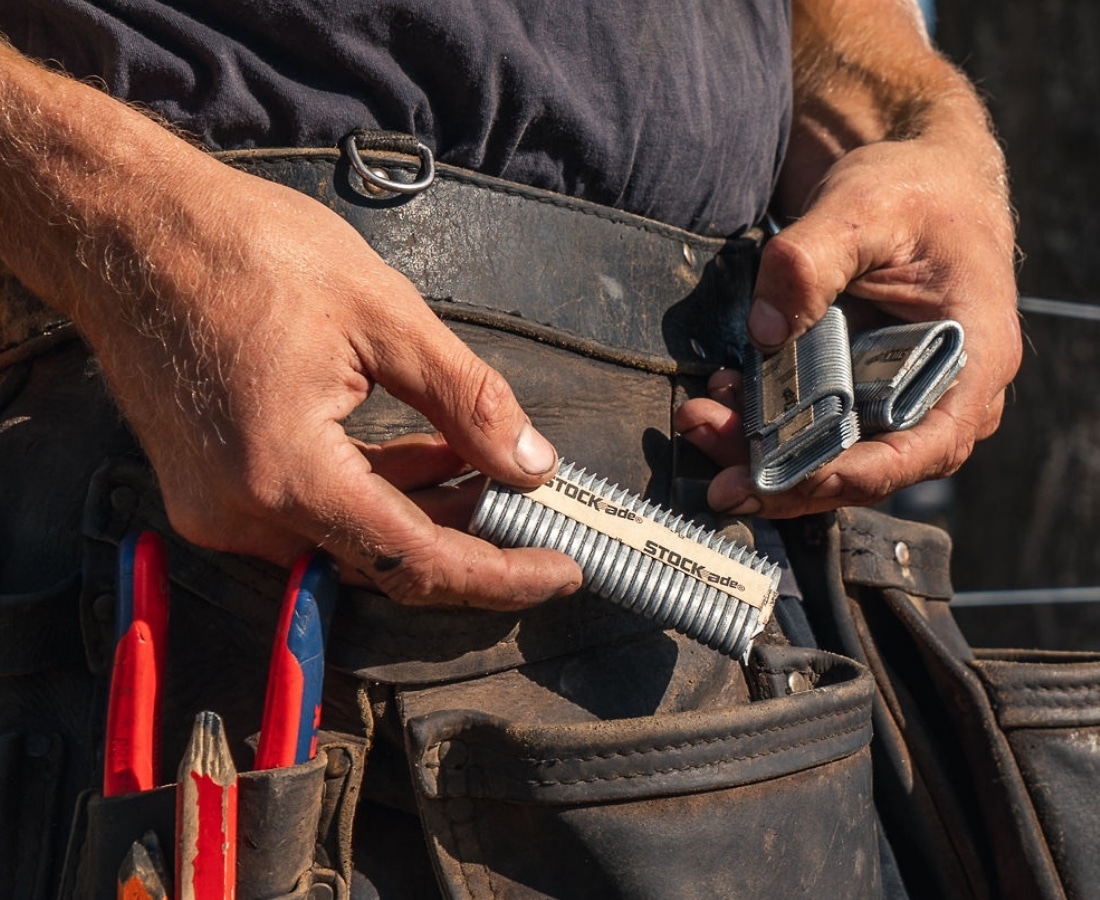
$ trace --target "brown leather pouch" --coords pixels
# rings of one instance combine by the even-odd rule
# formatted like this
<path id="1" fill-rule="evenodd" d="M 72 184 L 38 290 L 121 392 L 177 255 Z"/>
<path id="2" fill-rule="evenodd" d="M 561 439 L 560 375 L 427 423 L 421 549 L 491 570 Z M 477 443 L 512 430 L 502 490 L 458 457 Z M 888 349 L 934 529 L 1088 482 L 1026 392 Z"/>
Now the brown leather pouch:
<path id="1" fill-rule="evenodd" d="M 950 607 L 949 540 L 942 530 L 855 508 L 788 524 L 787 541 L 815 628 L 824 646 L 865 662 L 875 675 L 874 742 L 875 798 L 911 897 L 1091 897 L 1100 878 L 1100 860 L 1094 850 L 1100 840 L 1100 816 L 1091 800 L 1100 770 L 1100 655 L 972 649 L 955 623 Z"/>
<path id="2" fill-rule="evenodd" d="M 790 897 L 811 889 L 825 896 L 877 896 L 879 872 L 868 750 L 871 682 L 863 666 L 821 651 L 775 646 L 759 647 L 747 669 L 757 700 L 744 696 L 745 681 L 733 660 L 716 666 L 714 652 L 678 637 L 657 631 L 560 660 L 550 660 L 460 682 L 399 690 L 418 808 L 445 897 Z"/>

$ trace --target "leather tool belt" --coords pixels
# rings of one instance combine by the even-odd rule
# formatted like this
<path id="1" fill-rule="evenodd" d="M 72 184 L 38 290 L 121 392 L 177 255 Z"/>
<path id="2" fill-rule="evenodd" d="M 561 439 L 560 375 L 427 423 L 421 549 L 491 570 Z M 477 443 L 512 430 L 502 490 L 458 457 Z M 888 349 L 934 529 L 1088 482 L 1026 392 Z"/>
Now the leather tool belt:
<path id="1" fill-rule="evenodd" d="M 403 137 L 383 133 L 358 139 L 358 148 L 249 150 L 217 154 L 221 160 L 253 174 L 291 186 L 324 203 L 354 226 L 387 263 L 407 276 L 443 319 L 479 323 L 618 363 L 667 374 L 709 370 L 739 352 L 745 341 L 744 322 L 763 233 L 755 228 L 735 238 L 705 237 L 611 208 L 435 163 L 432 183 L 413 194 L 381 191 L 364 181 L 356 168 L 384 172 L 398 179 L 422 165 Z M 0 271 L 0 369 L 72 333 L 71 326 L 36 300 L 9 275 Z"/>

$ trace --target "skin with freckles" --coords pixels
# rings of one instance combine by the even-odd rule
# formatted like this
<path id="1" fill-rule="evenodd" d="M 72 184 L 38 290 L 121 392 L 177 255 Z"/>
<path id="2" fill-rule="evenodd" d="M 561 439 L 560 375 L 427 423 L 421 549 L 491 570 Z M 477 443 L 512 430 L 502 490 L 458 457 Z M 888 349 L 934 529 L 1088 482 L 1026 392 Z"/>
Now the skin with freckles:
<path id="1" fill-rule="evenodd" d="M 785 227 L 765 247 L 749 318 L 750 335 L 758 348 L 769 353 L 805 332 L 842 296 L 851 322 L 867 324 L 887 316 L 907 322 L 954 318 L 965 330 L 968 362 L 957 383 L 916 428 L 863 440 L 786 493 L 757 494 L 748 469 L 734 373 L 716 372 L 708 386 L 708 396 L 687 402 L 676 412 L 675 427 L 723 468 L 709 487 L 708 500 L 718 511 L 784 517 L 879 501 L 906 485 L 952 474 L 970 454 L 975 442 L 989 436 L 999 424 L 1006 387 L 1019 367 L 1022 349 L 1016 306 L 1014 223 L 1008 201 L 1003 159 L 982 106 L 966 79 L 930 47 L 914 5 L 905 0 L 794 0 L 793 9 L 796 102 L 791 147 L 775 199 L 775 214 Z"/>

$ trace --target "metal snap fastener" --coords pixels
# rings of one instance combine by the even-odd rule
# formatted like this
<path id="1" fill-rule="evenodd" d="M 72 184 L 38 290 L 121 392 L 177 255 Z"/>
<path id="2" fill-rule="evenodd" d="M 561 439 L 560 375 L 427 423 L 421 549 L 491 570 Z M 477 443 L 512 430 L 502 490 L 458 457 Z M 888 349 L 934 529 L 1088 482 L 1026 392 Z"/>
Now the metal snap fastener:
<path id="1" fill-rule="evenodd" d="M 787 674 L 787 681 L 788 693 L 798 693 L 807 691 L 812 689 L 812 684 L 806 674 L 800 671 L 793 671 Z"/>

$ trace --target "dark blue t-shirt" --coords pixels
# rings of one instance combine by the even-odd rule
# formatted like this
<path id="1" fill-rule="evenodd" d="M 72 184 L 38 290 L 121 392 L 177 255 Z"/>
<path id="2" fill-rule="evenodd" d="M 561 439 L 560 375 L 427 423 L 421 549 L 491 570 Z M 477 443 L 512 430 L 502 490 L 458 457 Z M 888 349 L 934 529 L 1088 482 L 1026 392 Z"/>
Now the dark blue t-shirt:
<path id="1" fill-rule="evenodd" d="M 357 126 L 412 132 L 445 162 L 602 203 L 704 233 L 732 234 L 759 220 L 767 206 L 785 146 L 790 104 L 789 0 L 239 0 L 21 0 L 0 4 L 0 29 L 17 47 L 38 58 L 55 60 L 77 77 L 99 76 L 115 96 L 147 105 L 215 149 L 290 146 L 331 146 Z"/>

